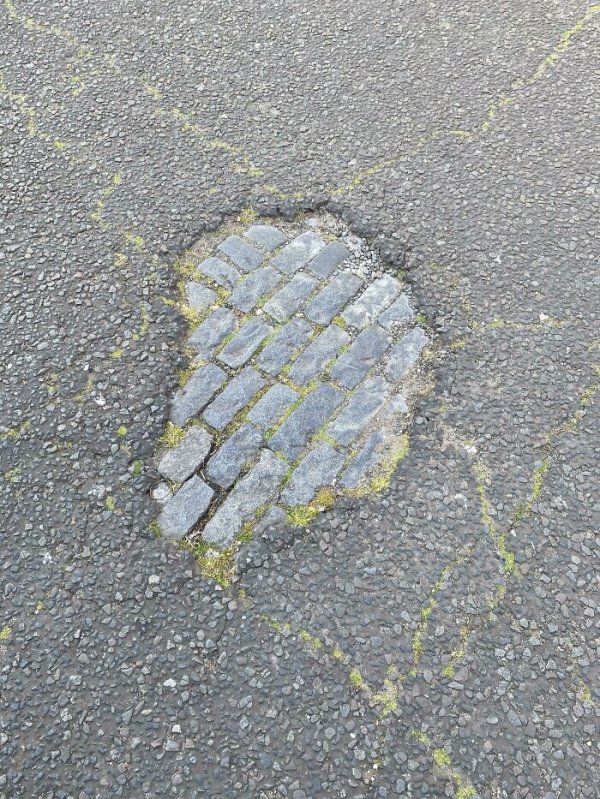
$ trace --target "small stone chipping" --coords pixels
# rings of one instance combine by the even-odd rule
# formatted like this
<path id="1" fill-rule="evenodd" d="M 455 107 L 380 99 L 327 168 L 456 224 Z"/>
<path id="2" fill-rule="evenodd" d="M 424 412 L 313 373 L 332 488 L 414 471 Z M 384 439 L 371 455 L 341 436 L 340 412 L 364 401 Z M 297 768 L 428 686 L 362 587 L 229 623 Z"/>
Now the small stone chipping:
<path id="1" fill-rule="evenodd" d="M 340 222 L 328 216 L 302 223 L 255 224 L 226 237 L 209 257 L 197 263 L 195 273 L 184 289 L 189 306 L 209 314 L 188 336 L 187 344 L 198 368 L 173 399 L 171 421 L 184 428 L 175 447 L 160 452 L 156 467 L 163 477 L 181 485 L 163 500 L 159 523 L 165 536 L 199 538 L 218 548 L 228 548 L 246 525 L 255 525 L 259 518 L 281 520 L 286 512 L 315 502 L 323 489 L 331 496 L 368 491 L 381 470 L 389 467 L 390 457 L 410 419 L 411 400 L 419 386 L 420 356 L 430 337 L 414 323 L 415 314 L 409 294 L 399 278 L 386 271 L 377 254 L 365 241 L 347 233 Z"/>

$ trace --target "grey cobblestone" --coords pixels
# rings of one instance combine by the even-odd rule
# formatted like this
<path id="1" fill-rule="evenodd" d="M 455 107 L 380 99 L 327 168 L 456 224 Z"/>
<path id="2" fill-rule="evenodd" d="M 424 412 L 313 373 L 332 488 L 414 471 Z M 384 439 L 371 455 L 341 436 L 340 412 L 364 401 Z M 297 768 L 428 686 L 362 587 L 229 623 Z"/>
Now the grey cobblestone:
<path id="1" fill-rule="evenodd" d="M 253 309 L 258 302 L 263 297 L 276 287 L 281 280 L 281 274 L 272 268 L 267 266 L 253 272 L 238 283 L 233 292 L 230 299 L 231 304 L 243 311 L 247 312 Z"/>
<path id="2" fill-rule="evenodd" d="M 265 321 L 258 317 L 254 317 L 249 320 L 238 332 L 236 336 L 230 341 L 225 346 L 218 355 L 218 359 L 232 368 L 238 368 L 247 362 L 252 356 L 264 340 L 273 330 Z"/>
<path id="3" fill-rule="evenodd" d="M 226 547 L 230 545 L 245 523 L 251 520 L 258 509 L 273 500 L 278 493 L 280 485 L 287 471 L 287 465 L 269 450 L 263 450 L 258 462 L 245 477 L 238 482 L 224 502 L 207 524 L 203 532 L 203 540 L 220 547 Z"/>
<path id="4" fill-rule="evenodd" d="M 350 347 L 348 351 L 338 358 L 331 371 L 331 378 L 347 388 L 355 388 L 367 373 L 379 360 L 390 345 L 390 335 L 380 327 L 375 325 L 361 332 Z"/>
<path id="5" fill-rule="evenodd" d="M 218 308 L 194 330 L 188 339 L 187 343 L 197 354 L 200 359 L 208 359 L 212 354 L 217 346 L 230 334 L 236 329 L 236 321 L 235 314 L 230 309 L 224 308 Z"/>
<path id="6" fill-rule="evenodd" d="M 245 235 L 264 249 L 270 251 L 274 249 L 285 241 L 285 235 L 276 227 L 269 225 L 253 225 L 247 230 Z"/>
<path id="7" fill-rule="evenodd" d="M 217 430 L 221 430 L 233 419 L 235 415 L 247 405 L 250 401 L 265 385 L 265 379 L 251 367 L 247 367 L 231 380 L 220 395 L 204 410 L 203 417 L 207 423 Z"/>
<path id="8" fill-rule="evenodd" d="M 320 386 L 308 395 L 300 405 L 292 413 L 273 436 L 269 443 L 269 448 L 284 455 L 289 461 L 294 461 L 300 456 L 310 437 L 320 429 L 343 400 L 345 393 L 327 383 Z"/>
<path id="9" fill-rule="evenodd" d="M 264 371 L 273 376 L 278 375 L 296 351 L 307 343 L 312 332 L 312 326 L 304 319 L 294 319 L 282 328 L 267 345 L 257 358 L 257 364 Z"/>
<path id="10" fill-rule="evenodd" d="M 274 267 L 286 274 L 292 274 L 305 265 L 318 254 L 318 253 L 325 245 L 321 238 L 315 232 L 307 231 L 298 236 L 278 253 L 271 262 Z"/>
<path id="11" fill-rule="evenodd" d="M 346 446 L 350 445 L 374 417 L 384 404 L 389 394 L 389 386 L 383 377 L 378 376 L 368 379 L 362 384 L 327 429 L 327 433 L 340 444 Z"/>
<path id="12" fill-rule="evenodd" d="M 332 485 L 345 460 L 345 454 L 338 451 L 328 443 L 321 442 L 307 454 L 294 471 L 290 480 L 281 495 L 282 504 L 290 506 L 310 503 L 319 489 Z"/>
<path id="13" fill-rule="evenodd" d="M 262 432 L 250 424 L 244 424 L 227 439 L 210 459 L 207 466 L 206 475 L 212 482 L 224 489 L 229 488 L 235 481 L 241 472 L 252 460 L 260 448 L 263 438 Z"/>
<path id="14" fill-rule="evenodd" d="M 233 288 L 240 278 L 240 274 L 237 269 L 216 257 L 209 257 L 200 263 L 197 268 L 200 272 L 208 277 L 219 285 L 229 289 Z"/>
<path id="15" fill-rule="evenodd" d="M 385 441 L 385 434 L 383 430 L 379 430 L 370 436 L 344 474 L 340 482 L 342 486 L 347 489 L 351 489 L 355 488 L 368 477 L 372 469 L 377 465 L 379 458 L 378 454 Z"/>
<path id="16" fill-rule="evenodd" d="M 308 267 L 313 273 L 322 278 L 328 278 L 335 270 L 350 254 L 347 248 L 340 241 L 334 241 L 327 244 L 321 252 L 309 263 Z"/>
<path id="17" fill-rule="evenodd" d="M 356 301 L 346 308 L 342 314 L 343 319 L 350 325 L 358 329 L 362 329 L 376 320 L 379 315 L 391 304 L 400 291 L 401 287 L 399 282 L 394 278 L 388 275 L 384 275 L 373 283 L 358 297 Z"/>
<path id="18" fill-rule="evenodd" d="M 362 279 L 350 272 L 346 271 L 339 274 L 310 302 L 305 311 L 305 315 L 312 321 L 318 324 L 328 324 L 331 320 L 344 306 L 359 289 L 363 283 Z"/>
<path id="19" fill-rule="evenodd" d="M 176 392 L 171 408 L 170 419 L 175 424 L 181 426 L 190 418 L 201 412 L 227 379 L 227 374 L 215 364 L 210 363 L 195 372 L 184 387 Z"/>
<path id="20" fill-rule="evenodd" d="M 158 523 L 165 538 L 179 540 L 189 533 L 192 528 L 196 525 L 208 508 L 214 494 L 213 490 L 202 480 L 195 475 L 188 480 L 164 506 L 158 518 Z"/>
<path id="21" fill-rule="evenodd" d="M 216 294 L 213 290 L 201 283 L 190 281 L 185 286 L 186 301 L 189 306 L 195 310 L 200 312 L 211 306 L 216 301 Z"/>
<path id="22" fill-rule="evenodd" d="M 248 415 L 249 420 L 263 429 L 269 429 L 298 398 L 298 393 L 288 386 L 283 384 L 275 384 L 256 404 L 251 410 Z"/>
<path id="23" fill-rule="evenodd" d="M 319 335 L 293 363 L 289 371 L 289 378 L 299 386 L 305 386 L 318 374 L 322 373 L 326 364 L 346 345 L 350 342 L 350 337 L 346 331 L 336 325 L 332 324 Z"/>
<path id="24" fill-rule="evenodd" d="M 403 294 L 385 311 L 381 315 L 378 320 L 379 324 L 389 330 L 395 326 L 401 324 L 405 324 L 413 320 L 415 316 L 414 312 L 410 304 L 407 296 Z"/>
<path id="25" fill-rule="evenodd" d="M 228 257 L 236 266 L 246 272 L 256 269 L 264 261 L 264 256 L 260 251 L 240 237 L 236 235 L 231 235 L 216 248 L 222 253 Z"/>
<path id="26" fill-rule="evenodd" d="M 401 341 L 393 347 L 389 355 L 386 371 L 387 375 L 393 380 L 397 381 L 402 379 L 406 373 L 416 362 L 423 348 L 425 347 L 429 340 L 422 328 L 416 327 L 405 335 Z"/>
<path id="27" fill-rule="evenodd" d="M 312 292 L 319 283 L 316 279 L 304 273 L 298 273 L 293 277 L 291 281 L 273 296 L 269 300 L 264 307 L 264 311 L 281 323 L 290 318 L 301 306 L 306 299 Z"/>
<path id="28" fill-rule="evenodd" d="M 166 478 L 175 482 L 183 482 L 203 464 L 212 446 L 213 437 L 201 427 L 195 425 L 186 434 L 178 446 L 165 452 L 158 465 L 158 471 Z"/>

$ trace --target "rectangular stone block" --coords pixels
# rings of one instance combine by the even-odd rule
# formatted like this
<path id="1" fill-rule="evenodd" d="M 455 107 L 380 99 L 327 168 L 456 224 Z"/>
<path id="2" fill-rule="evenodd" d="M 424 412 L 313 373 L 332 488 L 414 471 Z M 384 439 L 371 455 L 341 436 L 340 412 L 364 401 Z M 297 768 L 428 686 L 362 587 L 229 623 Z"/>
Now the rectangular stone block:
<path id="1" fill-rule="evenodd" d="M 263 440 L 263 433 L 251 424 L 244 424 L 227 439 L 210 459 L 207 466 L 206 474 L 209 479 L 223 489 L 229 488 L 238 477 L 241 472 L 252 460 L 258 451 Z"/>
<path id="2" fill-rule="evenodd" d="M 211 289 L 201 283 L 192 281 L 188 281 L 185 286 L 186 302 L 190 307 L 199 312 L 203 311 L 212 305 L 216 300 L 216 293 Z"/>
<path id="3" fill-rule="evenodd" d="M 217 284 L 229 289 L 233 288 L 239 279 L 240 273 L 234 267 L 215 257 L 211 257 L 201 262 L 197 267 L 200 272 L 213 280 Z"/>
<path id="4" fill-rule="evenodd" d="M 158 523 L 165 538 L 179 540 L 189 533 L 194 526 L 198 523 L 208 508 L 214 494 L 213 490 L 195 474 L 186 482 L 166 504 L 158 517 Z"/>
<path id="5" fill-rule="evenodd" d="M 389 386 L 383 377 L 378 376 L 365 380 L 327 429 L 327 433 L 341 445 L 348 446 L 365 428 L 384 404 L 389 394 Z"/>
<path id="6" fill-rule="evenodd" d="M 271 264 L 280 271 L 286 274 L 292 274 L 312 260 L 325 245 L 321 238 L 313 232 L 309 231 L 301 234 L 281 250 L 272 260 Z"/>
<path id="7" fill-rule="evenodd" d="M 175 482 L 183 482 L 203 464 L 212 446 L 213 437 L 201 427 L 195 425 L 186 434 L 178 446 L 165 452 L 158 465 L 158 471 L 166 478 Z"/>
<path id="8" fill-rule="evenodd" d="M 253 225 L 246 231 L 245 235 L 264 249 L 270 252 L 285 241 L 285 235 L 277 228 L 271 225 Z"/>
<path id="9" fill-rule="evenodd" d="M 281 502 L 285 505 L 290 506 L 307 504 L 313 500 L 318 490 L 327 487 L 331 487 L 345 460 L 345 454 L 338 451 L 328 443 L 320 443 L 307 454 L 294 471 L 289 482 L 281 494 Z"/>
<path id="10" fill-rule="evenodd" d="M 411 322 L 415 318 L 415 314 L 410 304 L 407 296 L 403 294 L 385 311 L 381 315 L 377 322 L 386 329 L 390 330 L 399 325 Z"/>
<path id="11" fill-rule="evenodd" d="M 257 365 L 264 371 L 273 376 L 277 375 L 286 366 L 297 350 L 304 346 L 309 339 L 312 332 L 312 326 L 304 319 L 294 319 L 282 328 L 267 345 L 257 358 Z"/>
<path id="12" fill-rule="evenodd" d="M 265 381 L 260 374 L 251 367 L 247 367 L 232 379 L 222 392 L 206 409 L 203 414 L 204 420 L 215 429 L 220 430 L 227 426 L 239 411 L 243 409 L 250 401 L 265 385 Z"/>
<path id="13" fill-rule="evenodd" d="M 241 270 L 247 272 L 255 269 L 264 261 L 264 256 L 260 251 L 240 237 L 235 235 L 231 235 L 218 245 L 217 249 L 231 260 Z"/>
<path id="14" fill-rule="evenodd" d="M 248 419 L 262 429 L 265 430 L 271 427 L 281 418 L 284 413 L 298 398 L 298 393 L 285 384 L 276 384 L 258 401 L 248 414 Z"/>
<path id="15" fill-rule="evenodd" d="M 207 524 L 203 531 L 203 539 L 208 543 L 221 548 L 227 548 L 239 533 L 246 522 L 251 521 L 259 508 L 272 502 L 278 494 L 280 485 L 288 469 L 287 465 L 269 450 L 263 450 L 258 462 L 245 477 L 240 480 Z"/>
<path id="16" fill-rule="evenodd" d="M 300 386 L 305 386 L 316 376 L 323 373 L 326 365 L 350 340 L 348 333 L 334 323 L 324 330 L 293 363 L 289 371 L 289 378 Z"/>
<path id="17" fill-rule="evenodd" d="M 184 425 L 188 419 L 200 413 L 211 400 L 227 379 L 227 374 L 215 364 L 210 363 L 195 372 L 184 387 L 177 391 L 172 402 L 170 417 L 172 422 L 179 426 Z"/>
<path id="18" fill-rule="evenodd" d="M 316 279 L 304 273 L 298 273 L 293 277 L 291 281 L 274 295 L 264 306 L 264 311 L 279 322 L 282 323 L 290 318 L 302 305 L 318 284 Z"/>
<path id="19" fill-rule="evenodd" d="M 390 352 L 386 369 L 386 373 L 392 380 L 397 381 L 402 379 L 410 368 L 415 364 L 423 348 L 428 344 L 429 340 L 422 328 L 416 327 L 405 335 L 399 343 L 394 346 Z"/>
<path id="20" fill-rule="evenodd" d="M 361 449 L 344 474 L 340 482 L 341 486 L 346 489 L 353 489 L 373 476 L 377 466 L 380 462 L 382 449 L 385 443 L 385 432 L 381 430 L 372 434 Z"/>
<path id="21" fill-rule="evenodd" d="M 232 368 L 237 368 L 241 366 L 249 360 L 267 336 L 272 332 L 272 328 L 260 318 L 256 317 L 251 319 L 239 330 L 237 334 L 232 340 L 228 342 L 218 355 L 218 359 Z"/>
<path id="22" fill-rule="evenodd" d="M 309 270 L 321 278 L 328 278 L 343 261 L 348 258 L 350 254 L 347 248 L 340 241 L 334 241 L 327 244 L 324 248 L 308 265 Z"/>
<path id="23" fill-rule="evenodd" d="M 270 267 L 265 267 L 255 271 L 239 282 L 235 288 L 231 296 L 230 301 L 232 305 L 241 310 L 247 312 L 254 308 L 260 299 L 272 291 L 278 284 L 281 280 L 281 274 Z"/>
<path id="24" fill-rule="evenodd" d="M 351 389 L 355 387 L 363 380 L 367 373 L 381 358 L 391 343 L 390 333 L 375 325 L 362 331 L 355 340 L 347 352 L 338 358 L 331 371 L 331 378 L 341 385 Z"/>
<path id="25" fill-rule="evenodd" d="M 188 338 L 187 343 L 197 354 L 200 359 L 207 360 L 212 354 L 218 345 L 231 333 L 236 329 L 236 319 L 234 313 L 230 309 L 224 308 L 218 308 L 195 329 Z"/>
<path id="26" fill-rule="evenodd" d="M 295 461 L 301 454 L 311 436 L 323 426 L 343 400 L 344 393 L 329 384 L 324 384 L 309 394 L 299 406 L 286 420 L 272 437 L 269 443 L 269 448 L 275 452 L 279 452 L 291 462 Z"/>
<path id="27" fill-rule="evenodd" d="M 343 319 L 354 328 L 361 329 L 376 321 L 378 316 L 389 306 L 400 291 L 401 285 L 396 279 L 388 275 L 385 275 L 375 281 L 358 297 L 356 301 L 346 308 L 342 314 Z"/>
<path id="28" fill-rule="evenodd" d="M 328 324 L 335 315 L 339 312 L 361 287 L 363 283 L 362 279 L 350 272 L 346 271 L 336 276 L 309 304 L 305 311 L 305 315 L 312 321 L 318 324 Z"/>

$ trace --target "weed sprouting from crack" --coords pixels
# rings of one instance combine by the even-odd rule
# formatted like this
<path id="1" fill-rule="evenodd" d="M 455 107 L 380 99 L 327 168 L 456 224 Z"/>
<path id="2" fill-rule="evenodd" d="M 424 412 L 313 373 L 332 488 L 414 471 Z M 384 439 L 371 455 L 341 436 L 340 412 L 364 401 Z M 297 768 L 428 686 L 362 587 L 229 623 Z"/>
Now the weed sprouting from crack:
<path id="1" fill-rule="evenodd" d="M 455 768 L 452 765 L 450 756 L 444 748 L 436 748 L 428 735 L 419 730 L 413 729 L 410 734 L 415 739 L 425 747 L 431 756 L 433 761 L 435 772 L 440 776 L 451 782 L 455 793 L 455 799 L 469 799 L 477 794 L 475 787 Z"/>

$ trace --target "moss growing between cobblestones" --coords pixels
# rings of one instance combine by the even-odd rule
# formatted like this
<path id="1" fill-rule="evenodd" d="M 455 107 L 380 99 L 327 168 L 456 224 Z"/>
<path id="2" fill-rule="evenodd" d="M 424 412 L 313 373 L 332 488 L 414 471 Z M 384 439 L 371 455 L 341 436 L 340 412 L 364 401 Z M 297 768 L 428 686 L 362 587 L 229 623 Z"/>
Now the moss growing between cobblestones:
<path id="1" fill-rule="evenodd" d="M 159 438 L 159 442 L 163 445 L 169 448 L 173 448 L 179 445 L 185 436 L 185 432 L 183 428 L 176 425 L 169 421 L 166 425 L 165 429 L 161 437 Z"/>
<path id="2" fill-rule="evenodd" d="M 395 471 L 401 461 L 405 459 L 409 453 L 410 447 L 408 434 L 403 434 L 400 438 L 398 444 L 392 452 L 378 469 L 378 473 L 372 479 L 370 485 L 371 490 L 378 493 L 388 488 Z"/>
<path id="3" fill-rule="evenodd" d="M 218 551 L 210 547 L 206 542 L 201 541 L 199 542 L 190 544 L 186 542 L 182 542 L 182 546 L 190 551 L 196 560 L 203 576 L 208 579 L 212 580 L 224 588 L 230 585 L 234 572 L 234 567 L 235 555 L 238 547 L 236 543 L 224 551 Z"/>

